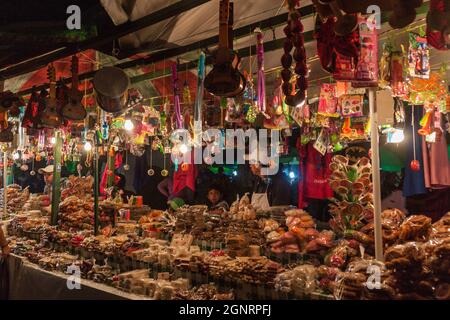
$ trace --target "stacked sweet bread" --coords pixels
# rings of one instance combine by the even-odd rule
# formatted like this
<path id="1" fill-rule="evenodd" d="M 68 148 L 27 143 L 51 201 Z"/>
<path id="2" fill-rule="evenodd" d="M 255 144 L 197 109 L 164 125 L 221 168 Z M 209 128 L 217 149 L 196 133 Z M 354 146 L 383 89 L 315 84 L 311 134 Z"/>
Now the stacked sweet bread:
<path id="1" fill-rule="evenodd" d="M 78 230 L 92 230 L 94 225 L 94 221 L 93 203 L 85 200 L 83 200 L 76 196 L 70 196 L 60 203 L 59 208 L 59 219 L 58 223 L 63 230 L 69 230 L 73 229 Z"/>

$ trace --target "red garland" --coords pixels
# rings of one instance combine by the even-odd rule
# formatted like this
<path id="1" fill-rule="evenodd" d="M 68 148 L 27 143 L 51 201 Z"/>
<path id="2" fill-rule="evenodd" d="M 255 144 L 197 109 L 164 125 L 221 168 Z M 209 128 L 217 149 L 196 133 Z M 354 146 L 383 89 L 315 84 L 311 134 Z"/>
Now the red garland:
<path id="1" fill-rule="evenodd" d="M 302 23 L 300 14 L 296 7 L 298 7 L 300 2 L 299 0 L 288 0 L 289 16 L 287 25 L 284 29 L 284 32 L 287 38 L 284 43 L 284 53 L 281 59 L 282 69 L 281 76 L 283 80 L 282 88 L 283 92 L 286 97 L 286 103 L 291 106 L 296 106 L 304 103 L 306 96 L 306 92 L 308 85 L 307 77 L 308 69 L 306 62 L 306 53 L 304 45 L 304 41 L 303 32 L 304 28 Z M 294 60 L 295 62 L 295 67 L 294 71 L 297 76 L 296 86 L 297 90 L 292 90 L 290 82 L 292 76 L 291 67 Z M 292 48 L 295 48 L 293 54 L 291 55 Z"/>

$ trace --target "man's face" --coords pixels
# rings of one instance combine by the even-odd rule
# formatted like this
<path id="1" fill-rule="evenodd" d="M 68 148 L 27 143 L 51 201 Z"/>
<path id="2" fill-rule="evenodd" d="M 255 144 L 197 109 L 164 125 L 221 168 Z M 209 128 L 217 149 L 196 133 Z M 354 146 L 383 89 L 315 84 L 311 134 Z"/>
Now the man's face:
<path id="1" fill-rule="evenodd" d="M 218 203 L 221 199 L 221 195 L 220 191 L 213 189 L 211 189 L 208 193 L 208 200 L 214 205 Z"/>
<path id="2" fill-rule="evenodd" d="M 51 174 L 44 174 L 44 180 L 46 184 L 51 184 L 53 180 L 53 174 L 49 173 Z"/>

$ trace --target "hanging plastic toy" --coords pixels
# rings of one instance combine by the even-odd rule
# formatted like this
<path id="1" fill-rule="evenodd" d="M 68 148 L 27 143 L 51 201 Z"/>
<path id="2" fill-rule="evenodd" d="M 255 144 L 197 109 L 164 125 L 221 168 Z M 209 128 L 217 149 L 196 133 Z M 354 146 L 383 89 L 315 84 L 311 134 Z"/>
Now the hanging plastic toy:
<path id="1" fill-rule="evenodd" d="M 433 111 L 427 111 L 420 121 L 419 123 L 421 126 L 422 127 L 418 130 L 418 134 L 425 136 L 430 134 L 431 132 L 431 125 L 432 115 Z"/>
<path id="2" fill-rule="evenodd" d="M 255 29 L 257 44 L 256 49 L 257 47 L 257 61 L 258 69 L 257 73 L 258 93 L 258 105 L 260 113 L 266 113 L 266 104 L 265 97 L 266 99 L 265 88 L 265 84 L 264 61 L 264 57 L 263 34 L 260 28 Z"/>
<path id="3" fill-rule="evenodd" d="M 176 128 L 179 129 L 183 128 L 183 121 L 180 102 L 178 83 L 178 79 L 177 68 L 176 64 L 172 64 L 172 82 L 174 93 L 174 103 L 176 119 Z"/>
<path id="4" fill-rule="evenodd" d="M 102 138 L 104 141 L 108 140 L 109 134 L 109 127 L 105 119 L 102 126 Z"/>

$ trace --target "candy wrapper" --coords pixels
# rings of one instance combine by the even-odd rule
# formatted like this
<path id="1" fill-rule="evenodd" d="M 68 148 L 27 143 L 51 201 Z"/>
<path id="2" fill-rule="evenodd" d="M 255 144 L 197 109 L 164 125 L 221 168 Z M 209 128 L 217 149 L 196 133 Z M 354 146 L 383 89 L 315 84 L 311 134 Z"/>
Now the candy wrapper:
<path id="1" fill-rule="evenodd" d="M 338 117 L 339 115 L 337 112 L 336 86 L 336 84 L 322 84 L 321 87 L 319 102 L 318 109 L 318 113 L 325 116 L 332 117 Z"/>
<path id="2" fill-rule="evenodd" d="M 341 111 L 342 116 L 347 117 L 358 117 L 363 116 L 363 96 L 361 95 L 344 95 L 339 98 L 339 103 Z"/>
<path id="3" fill-rule="evenodd" d="M 333 74 L 333 78 L 336 80 L 345 81 L 350 81 L 354 80 L 355 76 L 355 66 L 353 58 L 341 55 L 342 54 L 336 53 L 336 64 L 335 70 Z"/>
<path id="4" fill-rule="evenodd" d="M 376 19 L 370 19 L 366 16 L 361 15 L 358 17 L 359 21 L 359 33 L 361 48 L 359 54 L 358 63 L 356 67 L 356 81 L 352 81 L 352 86 L 357 87 L 374 87 L 378 86 L 378 39 L 376 27 Z"/>
<path id="5" fill-rule="evenodd" d="M 390 84 L 393 97 L 404 97 L 407 93 L 407 86 L 405 81 L 404 72 L 405 74 L 404 67 L 406 63 L 405 53 L 400 51 L 396 51 L 391 53 L 390 69 Z"/>

